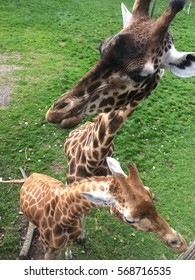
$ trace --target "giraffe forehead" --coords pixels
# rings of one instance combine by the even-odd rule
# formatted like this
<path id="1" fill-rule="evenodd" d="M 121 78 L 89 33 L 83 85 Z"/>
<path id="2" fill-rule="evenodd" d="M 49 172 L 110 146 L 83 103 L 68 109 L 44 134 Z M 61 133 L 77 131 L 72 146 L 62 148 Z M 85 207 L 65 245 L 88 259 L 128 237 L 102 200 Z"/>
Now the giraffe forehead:
<path id="1" fill-rule="evenodd" d="M 134 206 L 134 208 L 132 212 L 131 213 L 133 217 L 139 216 L 140 219 L 142 219 L 146 217 L 150 218 L 154 215 L 156 215 L 156 209 L 154 203 L 153 203 L 151 198 L 147 197 L 141 199 L 143 200 L 137 201 L 137 202 Z"/>
<path id="2" fill-rule="evenodd" d="M 124 192 L 125 193 L 120 192 L 120 193 L 123 197 L 124 198 L 123 201 L 125 204 L 125 206 L 131 209 L 133 208 L 135 212 L 138 211 L 141 213 L 148 212 L 146 211 L 150 211 L 154 208 L 155 210 L 154 202 L 153 204 L 153 199 L 150 192 L 144 187 L 135 185 L 134 187 L 132 184 L 131 188 L 129 185 L 129 189 Z"/>
<path id="3" fill-rule="evenodd" d="M 111 50 L 109 49 L 116 47 L 120 44 L 123 44 L 124 47 L 130 49 L 135 49 L 133 50 L 137 52 L 140 49 L 144 49 L 148 43 L 149 39 L 150 40 L 152 28 L 155 22 L 148 17 L 142 16 L 144 17 L 139 17 L 139 19 L 135 18 L 134 19 L 130 21 L 129 25 L 127 27 L 117 34 L 107 39 L 102 43 L 100 48 L 100 52 L 104 52 L 107 49 Z M 121 35 L 126 35 L 124 36 L 119 36 Z"/>

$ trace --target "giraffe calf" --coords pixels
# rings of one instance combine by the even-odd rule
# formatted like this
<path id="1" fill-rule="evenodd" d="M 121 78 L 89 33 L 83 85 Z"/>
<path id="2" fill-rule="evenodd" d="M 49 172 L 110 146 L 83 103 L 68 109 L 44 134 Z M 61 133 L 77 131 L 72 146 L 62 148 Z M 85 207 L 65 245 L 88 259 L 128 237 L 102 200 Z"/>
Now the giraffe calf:
<path id="1" fill-rule="evenodd" d="M 139 176 L 137 168 L 134 164 L 128 164 L 128 175 L 125 174 L 117 161 L 112 158 L 107 158 L 108 167 L 115 176 L 110 175 L 106 176 L 95 176 L 70 185 L 65 185 L 60 181 L 46 175 L 34 173 L 27 178 L 21 188 L 20 195 L 20 205 L 23 212 L 33 224 L 39 228 L 40 234 L 40 239 L 44 246 L 45 250 L 45 259 L 54 259 L 58 257 L 64 245 L 69 249 L 66 254 L 67 258 L 71 258 L 69 247 L 72 241 L 78 237 L 82 230 L 80 219 L 81 215 L 87 213 L 90 209 L 105 206 L 113 207 L 114 216 L 138 230 L 145 231 L 151 231 L 155 233 L 172 249 L 177 252 L 182 252 L 186 250 L 186 243 L 183 237 L 176 232 L 158 213 L 153 202 L 153 197 L 150 189 L 144 186 Z"/>

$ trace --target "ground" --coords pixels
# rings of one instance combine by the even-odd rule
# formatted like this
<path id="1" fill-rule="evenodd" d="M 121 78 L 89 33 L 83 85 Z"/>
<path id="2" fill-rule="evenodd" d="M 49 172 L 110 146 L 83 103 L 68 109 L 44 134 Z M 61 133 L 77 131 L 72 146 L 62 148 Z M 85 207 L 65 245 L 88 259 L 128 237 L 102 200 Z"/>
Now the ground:
<path id="1" fill-rule="evenodd" d="M 0 61 L 4 63 L 0 65 L 0 109 L 4 108 L 9 105 L 9 103 L 11 99 L 11 95 L 13 86 L 16 79 L 13 74 L 13 71 L 22 69 L 20 67 L 16 65 L 8 65 L 6 64 L 10 58 L 10 56 L 6 55 L 0 55 Z M 27 259 L 37 259 L 35 260 L 43 259 L 44 255 L 43 252 L 43 248 L 41 242 L 37 239 L 39 238 L 39 234 L 38 229 L 35 229 L 32 242 L 31 247 L 29 251 L 29 256 L 28 254 Z M 22 247 L 28 227 L 28 221 L 26 217 L 22 214 L 20 214 L 20 227 L 21 245 Z M 51 166 L 52 169 L 57 168 L 61 168 L 58 166 Z M 14 55 L 17 60 L 18 55 Z"/>

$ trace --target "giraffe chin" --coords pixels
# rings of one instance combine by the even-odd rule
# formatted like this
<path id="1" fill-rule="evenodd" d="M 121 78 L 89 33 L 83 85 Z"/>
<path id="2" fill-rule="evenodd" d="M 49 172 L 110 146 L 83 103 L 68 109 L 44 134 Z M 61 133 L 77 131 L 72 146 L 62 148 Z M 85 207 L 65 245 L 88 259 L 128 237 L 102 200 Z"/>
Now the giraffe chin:
<path id="1" fill-rule="evenodd" d="M 83 118 L 85 116 L 79 115 L 81 116 L 70 117 L 72 118 L 63 119 L 60 123 L 60 127 L 63 128 L 68 129 L 76 127 L 80 122 Z"/>

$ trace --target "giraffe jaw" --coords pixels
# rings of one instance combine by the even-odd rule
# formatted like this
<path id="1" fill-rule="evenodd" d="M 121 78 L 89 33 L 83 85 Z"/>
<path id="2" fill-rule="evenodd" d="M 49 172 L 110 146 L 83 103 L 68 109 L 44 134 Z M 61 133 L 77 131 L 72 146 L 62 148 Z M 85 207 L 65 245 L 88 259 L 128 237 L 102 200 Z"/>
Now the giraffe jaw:
<path id="1" fill-rule="evenodd" d="M 59 114 L 53 111 L 51 110 L 53 109 L 49 109 L 46 114 L 46 120 L 47 122 L 56 123 L 62 128 L 69 129 L 69 128 L 73 128 L 79 124 L 80 122 L 84 117 L 84 115 L 79 115 L 68 118 L 64 118 Z"/>
<path id="2" fill-rule="evenodd" d="M 85 116 L 80 115 L 66 119 L 63 119 L 60 124 L 60 127 L 63 128 L 67 129 L 72 128 L 73 128 L 78 125 L 83 118 Z"/>

